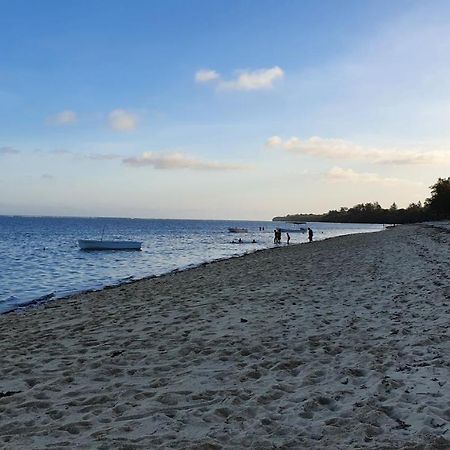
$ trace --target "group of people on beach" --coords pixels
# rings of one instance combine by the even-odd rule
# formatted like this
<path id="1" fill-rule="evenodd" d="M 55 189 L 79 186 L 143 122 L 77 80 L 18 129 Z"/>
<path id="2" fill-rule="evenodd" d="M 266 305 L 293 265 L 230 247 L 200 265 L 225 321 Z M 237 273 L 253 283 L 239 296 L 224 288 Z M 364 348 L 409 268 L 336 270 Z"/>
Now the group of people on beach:
<path id="1" fill-rule="evenodd" d="M 274 244 L 281 244 L 282 242 L 282 231 L 279 227 L 274 230 Z M 307 232 L 308 230 L 308 241 L 311 242 L 313 241 L 313 233 L 312 229 L 308 227 Z M 240 238 L 237 240 L 232 240 L 231 243 L 234 244 L 238 244 L 249 243 L 249 242 L 245 242 Z M 288 246 L 290 243 L 291 238 L 289 232 L 286 232 L 286 242 Z M 250 242 L 252 243 L 257 243 L 255 239 L 254 239 Z M 264 229 L 262 226 L 259 230 Z"/>
<path id="2" fill-rule="evenodd" d="M 281 229 L 278 228 L 274 230 L 274 244 L 281 244 L 282 234 Z M 308 230 L 308 241 L 311 242 L 313 241 L 313 233 L 312 229 L 308 227 L 307 232 Z M 286 240 L 288 246 L 290 242 L 290 236 L 288 232 L 286 232 Z"/>
<path id="3" fill-rule="evenodd" d="M 281 244 L 281 240 L 282 234 L 280 229 L 275 229 L 274 232 L 274 244 Z"/>

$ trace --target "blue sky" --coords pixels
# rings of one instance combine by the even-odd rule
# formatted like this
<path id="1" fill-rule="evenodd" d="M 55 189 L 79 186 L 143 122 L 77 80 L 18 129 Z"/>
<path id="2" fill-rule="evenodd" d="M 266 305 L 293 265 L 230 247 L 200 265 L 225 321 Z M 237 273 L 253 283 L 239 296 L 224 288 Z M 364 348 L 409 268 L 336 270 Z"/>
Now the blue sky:
<path id="1" fill-rule="evenodd" d="M 232 218 L 267 219 L 282 213 L 317 212 L 374 200 L 388 207 L 394 201 L 403 206 L 428 196 L 428 187 L 440 176 L 448 176 L 450 131 L 450 6 L 447 2 L 383 1 L 110 1 L 0 1 L 0 214 L 86 215 L 191 218 Z"/>

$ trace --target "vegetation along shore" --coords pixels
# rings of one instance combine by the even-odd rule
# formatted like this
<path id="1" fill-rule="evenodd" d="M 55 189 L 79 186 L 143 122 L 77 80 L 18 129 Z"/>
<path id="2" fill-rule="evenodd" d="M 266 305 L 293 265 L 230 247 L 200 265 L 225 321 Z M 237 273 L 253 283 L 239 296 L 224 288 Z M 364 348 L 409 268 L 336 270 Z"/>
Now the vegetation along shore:
<path id="1" fill-rule="evenodd" d="M 450 216 L 450 177 L 446 179 L 440 178 L 431 188 L 431 196 L 425 200 L 423 206 L 420 201 L 416 203 L 412 203 L 406 208 L 398 208 L 394 202 L 391 207 L 387 209 L 382 208 L 378 202 L 370 203 L 362 203 L 350 208 L 343 207 L 338 210 L 332 210 L 323 214 L 289 214 L 285 216 L 274 217 L 273 221 L 310 222 L 365 223 L 388 223 L 393 224 L 412 223 L 448 219 Z"/>

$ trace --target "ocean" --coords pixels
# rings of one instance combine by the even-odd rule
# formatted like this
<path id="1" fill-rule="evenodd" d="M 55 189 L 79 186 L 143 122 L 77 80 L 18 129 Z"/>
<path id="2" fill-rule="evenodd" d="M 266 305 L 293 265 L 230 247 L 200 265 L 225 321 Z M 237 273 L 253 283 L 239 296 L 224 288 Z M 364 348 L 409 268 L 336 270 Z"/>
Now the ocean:
<path id="1" fill-rule="evenodd" d="M 150 276 L 160 275 L 178 269 L 184 269 L 215 260 L 237 256 L 258 250 L 273 247 L 273 229 L 281 223 L 258 221 L 181 220 L 106 218 L 31 217 L 15 216 L 0 216 L 0 314 L 23 307 L 47 297 L 60 298 L 85 290 L 97 289 Z M 142 251 L 81 251 L 78 246 L 77 239 L 100 239 L 102 235 L 105 240 L 118 239 L 143 241 Z M 383 225 L 312 223 L 308 223 L 314 231 L 314 239 L 319 240 L 345 234 L 380 231 Z M 307 242 L 307 234 L 291 233 L 291 244 Z M 228 227 L 248 228 L 247 234 L 233 234 L 228 232 Z M 244 241 L 241 245 L 231 242 L 240 238 Z M 287 236 L 283 233 L 283 246 Z"/>

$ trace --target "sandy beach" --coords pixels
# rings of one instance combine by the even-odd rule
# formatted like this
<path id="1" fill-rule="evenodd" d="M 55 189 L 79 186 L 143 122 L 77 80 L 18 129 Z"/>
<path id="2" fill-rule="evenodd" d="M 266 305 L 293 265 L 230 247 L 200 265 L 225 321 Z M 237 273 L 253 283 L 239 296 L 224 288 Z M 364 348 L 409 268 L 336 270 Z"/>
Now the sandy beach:
<path id="1" fill-rule="evenodd" d="M 204 449 L 279 448 L 346 449 L 350 448 L 405 449 L 450 448 L 450 282 L 448 277 L 450 233 L 446 229 L 423 226 L 400 226 L 383 232 L 340 237 L 319 242 L 264 251 L 110 289 L 82 294 L 22 312 L 0 316 L 0 449 L 79 448 L 187 448 Z"/>

